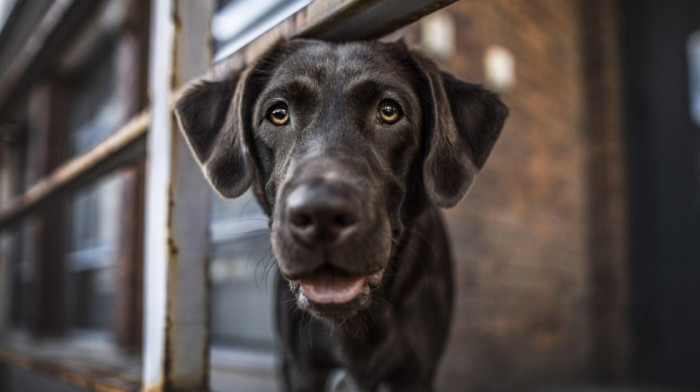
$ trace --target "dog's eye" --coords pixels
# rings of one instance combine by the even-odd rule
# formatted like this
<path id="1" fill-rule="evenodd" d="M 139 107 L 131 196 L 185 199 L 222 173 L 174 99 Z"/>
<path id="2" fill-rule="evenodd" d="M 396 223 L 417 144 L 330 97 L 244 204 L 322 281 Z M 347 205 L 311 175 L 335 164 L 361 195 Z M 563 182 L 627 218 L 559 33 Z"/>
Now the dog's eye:
<path id="1" fill-rule="evenodd" d="M 394 124 L 399 120 L 401 116 L 401 112 L 398 105 L 394 102 L 390 100 L 385 100 L 380 103 L 378 109 L 379 115 L 382 122 L 389 124 Z"/>
<path id="2" fill-rule="evenodd" d="M 286 125 L 289 121 L 289 114 L 288 109 L 286 105 L 281 103 L 271 107 L 273 108 L 269 111 L 268 118 L 274 125 L 279 126 Z"/>

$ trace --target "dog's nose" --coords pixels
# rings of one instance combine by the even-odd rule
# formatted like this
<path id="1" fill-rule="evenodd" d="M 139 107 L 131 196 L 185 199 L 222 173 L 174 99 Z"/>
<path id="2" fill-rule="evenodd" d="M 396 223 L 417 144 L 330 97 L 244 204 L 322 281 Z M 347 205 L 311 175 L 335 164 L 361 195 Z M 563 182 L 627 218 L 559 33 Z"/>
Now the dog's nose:
<path id="1" fill-rule="evenodd" d="M 295 238 L 299 241 L 311 246 L 328 245 L 342 242 L 356 231 L 360 219 L 357 205 L 348 192 L 344 192 L 336 187 L 321 184 L 319 185 L 302 185 L 293 190 L 288 197 L 286 210 L 289 228 Z"/>

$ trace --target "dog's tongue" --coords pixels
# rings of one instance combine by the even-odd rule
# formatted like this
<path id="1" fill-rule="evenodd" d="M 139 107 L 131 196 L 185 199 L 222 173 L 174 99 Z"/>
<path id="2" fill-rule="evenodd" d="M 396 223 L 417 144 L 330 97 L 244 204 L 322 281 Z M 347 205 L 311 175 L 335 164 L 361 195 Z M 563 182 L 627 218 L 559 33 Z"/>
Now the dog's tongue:
<path id="1" fill-rule="evenodd" d="M 328 303 L 345 303 L 357 297 L 361 292 L 365 283 L 365 277 L 343 277 L 330 274 L 322 274 L 315 276 L 302 279 L 300 283 L 300 289 L 308 298 L 314 302 L 323 304 Z"/>

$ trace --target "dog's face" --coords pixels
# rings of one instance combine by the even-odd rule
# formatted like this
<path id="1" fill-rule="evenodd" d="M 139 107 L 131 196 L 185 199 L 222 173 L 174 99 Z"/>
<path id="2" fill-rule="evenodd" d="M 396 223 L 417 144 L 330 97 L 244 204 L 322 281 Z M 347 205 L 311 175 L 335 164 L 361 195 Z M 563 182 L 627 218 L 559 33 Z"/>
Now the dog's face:
<path id="1" fill-rule="evenodd" d="M 294 40 L 281 42 L 251 66 L 223 81 L 202 83 L 189 90 L 177 104 L 178 117 L 185 136 L 213 186 L 225 197 L 237 197 L 252 184 L 263 208 L 270 215 L 273 248 L 282 276 L 287 279 L 300 307 L 327 319 L 346 318 L 370 304 L 372 290 L 382 282 L 383 273 L 403 232 L 405 224 L 429 201 L 446 208 L 455 204 L 464 196 L 499 135 L 507 110 L 494 95 L 474 85 L 467 84 L 437 70 L 433 63 L 398 43 L 361 43 L 333 44 L 320 41 Z"/>

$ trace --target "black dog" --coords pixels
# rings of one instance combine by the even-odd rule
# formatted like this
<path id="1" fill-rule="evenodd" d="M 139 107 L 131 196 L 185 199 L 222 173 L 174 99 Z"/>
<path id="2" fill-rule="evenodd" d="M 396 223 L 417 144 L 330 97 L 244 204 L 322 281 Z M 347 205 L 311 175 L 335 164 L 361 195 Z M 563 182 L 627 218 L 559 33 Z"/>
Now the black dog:
<path id="1" fill-rule="evenodd" d="M 452 207 L 464 196 L 495 143 L 508 110 L 492 93 L 439 71 L 431 61 L 397 43 L 370 42 L 338 44 L 309 40 L 281 41 L 254 64 L 223 81 L 202 83 L 189 90 L 176 106 L 182 130 L 210 182 L 225 197 L 237 197 L 252 185 L 260 203 L 270 218 L 273 247 L 281 276 L 277 289 L 277 324 L 284 355 L 283 377 L 288 391 L 324 391 L 331 370 L 344 367 L 357 385 L 366 390 L 428 391 L 447 337 L 453 299 L 451 260 L 446 234 L 437 207 Z"/>

